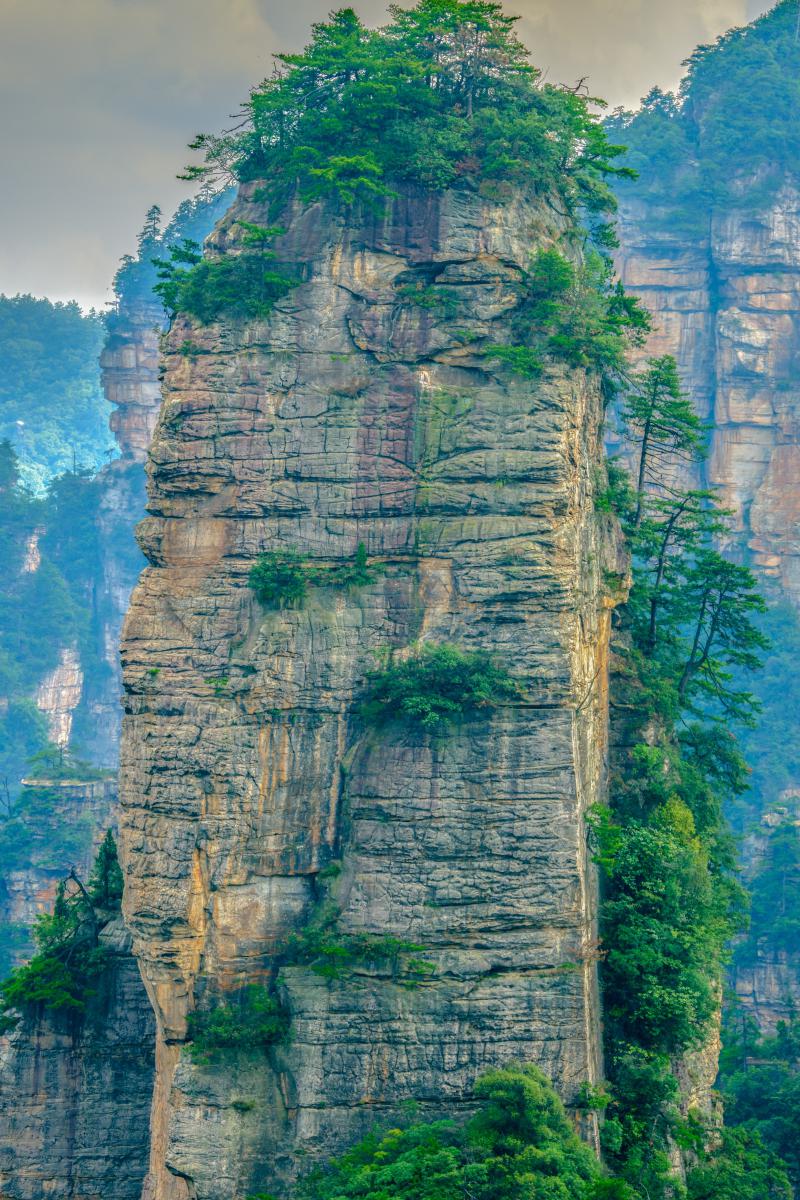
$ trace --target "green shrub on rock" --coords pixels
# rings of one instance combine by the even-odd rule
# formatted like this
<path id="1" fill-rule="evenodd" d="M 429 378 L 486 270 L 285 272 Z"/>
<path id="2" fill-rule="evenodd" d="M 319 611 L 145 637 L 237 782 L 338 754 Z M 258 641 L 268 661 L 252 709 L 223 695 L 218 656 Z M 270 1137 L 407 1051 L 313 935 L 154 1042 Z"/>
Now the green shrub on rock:
<path id="1" fill-rule="evenodd" d="M 122 890 L 122 878 L 117 859 L 113 836 L 109 832 L 101 845 L 87 890 L 74 873 L 59 884 L 52 913 L 42 913 L 37 917 L 33 932 L 37 952 L 29 962 L 17 968 L 0 986 L 0 1034 L 13 1029 L 21 1018 L 46 1011 L 80 1018 L 86 1009 L 87 1001 L 95 994 L 97 983 L 108 961 L 108 951 L 99 941 L 99 933 L 109 918 L 109 912 L 119 908 Z"/>
<path id="2" fill-rule="evenodd" d="M 310 581 L 319 587 L 334 587 L 357 588 L 367 586 L 374 582 L 383 572 L 381 567 L 369 563 L 365 544 L 363 542 L 358 545 L 353 561 L 339 564 L 331 568 L 315 569 L 309 572 Z"/>
<path id="3" fill-rule="evenodd" d="M 270 608 L 300 607 L 305 599 L 309 586 L 348 588 L 357 588 L 371 585 L 382 573 L 382 568 L 369 563 L 365 544 L 360 542 L 352 561 L 339 563 L 331 567 L 311 567 L 306 557 L 293 548 L 261 554 L 250 571 L 249 582 L 263 606 Z"/>
<path id="4" fill-rule="evenodd" d="M 239 1051 L 262 1051 L 285 1036 L 289 1023 L 288 1017 L 276 998 L 264 987 L 250 984 L 226 1001 L 206 1010 L 196 1010 L 189 1014 L 187 1025 L 191 1056 L 194 1060 L 202 1062 L 226 1052 Z"/>
<path id="5" fill-rule="evenodd" d="M 285 550 L 268 552 L 259 556 L 249 574 L 249 583 L 261 604 L 268 608 L 298 607 L 306 597 L 307 587 L 307 571 L 304 556 L 291 547 Z"/>
<path id="6" fill-rule="evenodd" d="M 478 1111 L 464 1126 L 446 1119 L 372 1134 L 323 1169 L 319 1169 L 298 1184 L 294 1200 L 426 1200 L 622 1200 L 629 1200 L 634 1195 L 626 1185 L 606 1177 L 591 1150 L 576 1135 L 560 1101 L 545 1077 L 535 1066 L 530 1065 L 491 1070 L 478 1081 L 473 1092 Z"/>
<path id="7" fill-rule="evenodd" d="M 361 711 L 369 723 L 378 724 L 398 720 L 427 732 L 441 733 L 451 724 L 480 710 L 493 710 L 499 703 L 519 697 L 520 685 L 485 652 L 467 653 L 452 645 L 424 645 L 403 661 L 393 660 L 384 669 L 371 674 L 369 692 Z"/>
<path id="8" fill-rule="evenodd" d="M 169 317 L 184 313 L 195 318 L 202 324 L 209 324 L 224 315 L 246 319 L 264 319 L 270 314 L 275 304 L 298 284 L 296 279 L 274 265 L 272 252 L 264 250 L 260 252 L 246 251 L 214 259 L 202 258 L 198 244 L 187 240 L 178 247 L 170 248 L 170 259 L 156 260 L 160 281 L 153 290 L 160 296 Z M 184 341 L 179 351 L 184 354 L 191 344 Z"/>

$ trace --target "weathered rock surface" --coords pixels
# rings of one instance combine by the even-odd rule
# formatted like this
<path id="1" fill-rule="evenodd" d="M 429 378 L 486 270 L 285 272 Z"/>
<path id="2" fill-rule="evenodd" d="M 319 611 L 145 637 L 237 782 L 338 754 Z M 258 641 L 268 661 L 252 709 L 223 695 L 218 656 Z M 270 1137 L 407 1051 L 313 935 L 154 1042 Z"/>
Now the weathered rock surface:
<path id="1" fill-rule="evenodd" d="M 535 384 L 507 373 L 475 349 L 475 342 L 507 343 L 523 267 L 560 233 L 540 207 L 521 199 L 499 207 L 469 194 L 400 196 L 384 216 L 355 225 L 319 206 L 286 215 L 276 254 L 303 279 L 267 320 L 198 326 L 179 319 L 168 338 L 162 412 L 151 450 L 149 516 L 139 534 L 150 563 L 132 599 L 123 639 L 125 701 L 122 784 L 126 917 L 159 1024 L 149 1197 L 221 1200 L 283 1187 L 302 1165 L 336 1150 L 413 1099 L 424 1114 L 458 1110 L 479 1072 L 512 1059 L 536 1061 L 568 1099 L 600 1070 L 595 965 L 595 883 L 587 852 L 584 813 L 602 795 L 608 614 L 603 572 L 620 569 L 611 532 L 592 508 L 593 473 L 600 460 L 600 398 L 581 374 L 551 369 Z M 187 1015 L 198 1002 L 249 981 L 274 979 L 288 934 L 303 928 L 327 893 L 339 907 L 342 933 L 366 932 L 413 941 L 437 972 L 414 988 L 388 968 L 357 963 L 344 979 L 324 979 L 303 965 L 283 965 L 276 985 L 291 1015 L 292 1038 L 264 1057 L 197 1066 L 182 1049 Z M 397 728 L 368 731 L 357 710 L 376 652 L 418 640 L 490 650 L 524 685 L 524 699 L 469 721 L 438 742 Z M 292 545 L 323 566 L 351 559 L 361 541 L 386 572 L 360 591 L 314 587 L 303 609 L 264 612 L 247 585 L 248 571 L 259 552 Z M 240 219 L 268 223 L 247 189 L 213 236 L 217 246 L 235 248 Z M 332 861 L 342 865 L 333 885 L 318 877 Z M 428 288 L 414 304 L 407 287 Z"/>
<path id="2" fill-rule="evenodd" d="M 703 483 L 719 488 L 721 503 L 734 512 L 733 533 L 727 549 L 755 567 L 773 600 L 787 599 L 800 606 L 800 383 L 800 193 L 787 184 L 766 207 L 746 205 L 712 212 L 704 236 L 690 237 L 679 230 L 667 231 L 647 205 L 623 198 L 620 215 L 620 274 L 626 286 L 642 298 L 656 319 L 648 353 L 677 355 L 683 378 L 702 415 L 712 423 L 710 451 Z M 763 942 L 756 961 L 735 968 L 731 977 L 741 1001 L 753 1012 L 765 1032 L 771 1033 L 800 993 L 800 965 Z M 752 874 L 756 849 L 745 845 L 745 872 Z M 780 798 L 774 795 L 759 798 L 766 814 Z"/>
<path id="3" fill-rule="evenodd" d="M 765 1036 L 774 1036 L 779 1022 L 789 1022 L 800 1009 L 800 955 L 777 945 L 769 936 L 757 936 L 751 928 L 749 936 L 743 939 L 734 956 L 730 970 L 731 982 L 743 1006 L 754 1018 Z M 779 826 L 791 820 L 800 829 L 800 788 L 789 788 L 779 795 L 777 804 L 769 805 L 757 827 L 750 832 L 743 842 L 742 855 L 746 878 L 751 880 L 764 868 L 769 851 L 770 837 Z"/>
<path id="4" fill-rule="evenodd" d="M 9 1200 L 139 1200 L 148 1156 L 148 1115 L 152 1076 L 153 1013 L 130 949 L 130 939 L 119 920 L 107 925 L 100 938 L 112 954 L 110 964 L 82 1022 L 73 1028 L 65 1018 L 45 1017 L 22 1025 L 6 1039 L 0 1039 L 0 1199 Z"/>
<path id="5" fill-rule="evenodd" d="M 800 348 L 800 194 L 787 184 L 765 208 L 745 205 L 712 212 L 705 235 L 688 238 L 685 232 L 663 230 L 645 204 L 623 198 L 620 215 L 620 274 L 626 286 L 641 296 L 656 318 L 652 353 L 675 353 L 685 381 L 703 416 L 714 421 L 706 482 L 719 488 L 721 501 L 735 513 L 733 550 L 738 546 L 764 577 L 795 604 L 800 604 L 800 390 L 797 383 Z"/>

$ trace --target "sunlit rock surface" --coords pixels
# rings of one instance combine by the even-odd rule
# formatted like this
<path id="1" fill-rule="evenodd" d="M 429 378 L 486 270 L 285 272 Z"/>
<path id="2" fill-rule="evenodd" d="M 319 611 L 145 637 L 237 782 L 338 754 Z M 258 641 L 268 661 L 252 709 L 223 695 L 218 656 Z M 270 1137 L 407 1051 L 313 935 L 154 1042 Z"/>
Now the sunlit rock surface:
<path id="1" fill-rule="evenodd" d="M 176 322 L 168 339 L 163 407 L 151 450 L 149 511 L 139 536 L 151 563 L 134 594 L 123 638 L 125 701 L 122 785 L 126 915 L 160 1028 L 148 1197 L 226 1200 L 260 1190 L 283 1189 L 293 1174 L 416 1100 L 422 1116 L 459 1109 L 478 1073 L 512 1059 L 536 1061 L 570 1101 L 583 1081 L 600 1075 L 594 882 L 583 817 L 602 794 L 606 740 L 606 651 L 610 606 L 603 581 L 624 571 L 611 529 L 591 507 L 600 450 L 601 400 L 581 374 L 551 369 L 536 383 L 510 375 L 475 349 L 475 341 L 508 342 L 522 274 L 535 250 L 558 237 L 552 214 L 521 198 L 501 206 L 464 193 L 441 196 L 401 195 L 384 216 L 353 225 L 319 205 L 285 215 L 276 255 L 303 279 L 264 321 Z M 284 965 L 275 984 L 291 1014 L 292 1038 L 262 1058 L 197 1066 L 181 1048 L 188 1013 L 204 994 L 217 996 L 245 981 L 274 979 L 287 935 L 303 927 L 327 891 L 341 910 L 340 927 L 413 941 L 436 973 L 414 988 L 387 968 L 356 966 L 344 979 L 325 980 L 303 965 Z M 438 742 L 395 728 L 365 729 L 357 710 L 376 652 L 421 640 L 490 650 L 524 685 L 524 700 L 469 721 Z M 259 552 L 293 545 L 321 566 L 351 559 L 361 541 L 386 572 L 360 591 L 314 587 L 303 609 L 263 612 L 246 581 Z M 266 224 L 264 209 L 245 194 L 217 229 L 215 245 L 235 249 L 240 219 Z M 408 288 L 437 289 L 434 307 L 409 300 Z M 336 882 L 323 884 L 318 873 L 334 861 L 342 865 Z"/>

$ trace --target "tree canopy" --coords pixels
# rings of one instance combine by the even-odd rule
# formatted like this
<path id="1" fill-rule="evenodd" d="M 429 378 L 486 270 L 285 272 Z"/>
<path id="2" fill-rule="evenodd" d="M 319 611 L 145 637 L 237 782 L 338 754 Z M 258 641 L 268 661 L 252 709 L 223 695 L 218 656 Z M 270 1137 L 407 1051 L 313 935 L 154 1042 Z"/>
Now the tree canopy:
<path id="1" fill-rule="evenodd" d="M 77 302 L 61 303 L 26 295 L 9 297 L 0 294 L 0 439 L 9 439 L 16 451 L 22 480 L 41 494 L 55 475 L 77 467 L 95 470 L 104 465 L 115 444 L 107 426 L 111 409 L 100 387 L 99 357 L 105 337 L 104 317 L 94 312 L 83 314 Z"/>
<path id="2" fill-rule="evenodd" d="M 392 185 L 404 180 L 434 189 L 480 185 L 498 196 L 518 185 L 559 197 L 574 214 L 580 207 L 594 214 L 612 211 L 615 203 L 605 178 L 623 171 L 615 162 L 622 149 L 610 144 L 589 100 L 577 91 L 544 82 L 515 33 L 516 18 L 504 15 L 500 4 L 483 0 L 422 0 L 412 7 L 390 6 L 390 23 L 378 30 L 367 29 L 352 8 L 342 8 L 312 27 L 312 40 L 301 54 L 278 54 L 274 73 L 252 91 L 245 105 L 245 125 L 231 135 L 199 137 L 192 147 L 205 152 L 205 165 L 188 168 L 188 178 L 266 180 L 273 196 L 277 180 L 296 185 L 305 201 L 336 194 L 344 201 L 374 201 L 391 193 Z"/>
<path id="3" fill-rule="evenodd" d="M 800 129 L 796 118 L 800 101 L 800 40 L 797 36 L 798 0 L 780 0 L 768 13 L 746 26 L 730 30 L 711 44 L 698 47 L 685 63 L 687 70 L 677 96 L 654 88 L 634 113 L 619 109 L 605 122 L 609 136 L 628 145 L 624 162 L 639 174 L 636 182 L 623 185 L 623 195 L 631 191 L 651 202 L 651 221 L 690 236 L 707 229 L 711 210 L 718 205 L 757 204 L 767 201 L 786 177 L 797 179 L 800 159 Z"/>

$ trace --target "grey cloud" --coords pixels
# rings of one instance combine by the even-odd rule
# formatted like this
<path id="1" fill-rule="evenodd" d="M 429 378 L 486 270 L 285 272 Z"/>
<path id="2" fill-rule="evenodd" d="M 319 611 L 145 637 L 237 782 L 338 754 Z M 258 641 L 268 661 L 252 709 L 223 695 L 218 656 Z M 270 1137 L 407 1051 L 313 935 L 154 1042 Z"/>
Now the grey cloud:
<path id="1" fill-rule="evenodd" d="M 333 0 L 2 0 L 2 48 L 0 52 L 0 136 L 4 149 L 3 183 L 0 189 L 0 292 L 28 291 L 101 304 L 120 255 L 131 249 L 144 211 L 154 200 L 169 210 L 188 193 L 174 177 L 186 159 L 185 144 L 197 131 L 219 128 L 236 109 L 252 84 L 268 73 L 274 50 L 303 46 L 312 21 L 326 18 Z M 693 48 L 765 7 L 745 0 L 674 0 L 669 6 L 642 0 L 509 0 L 508 7 L 521 13 L 520 33 L 551 79 L 569 82 L 585 75 L 594 94 L 606 96 L 612 104 L 633 104 L 654 83 L 672 87 L 680 76 L 680 62 Z M 357 0 L 355 5 L 367 21 L 379 23 L 387 11 L 382 0 Z"/>

